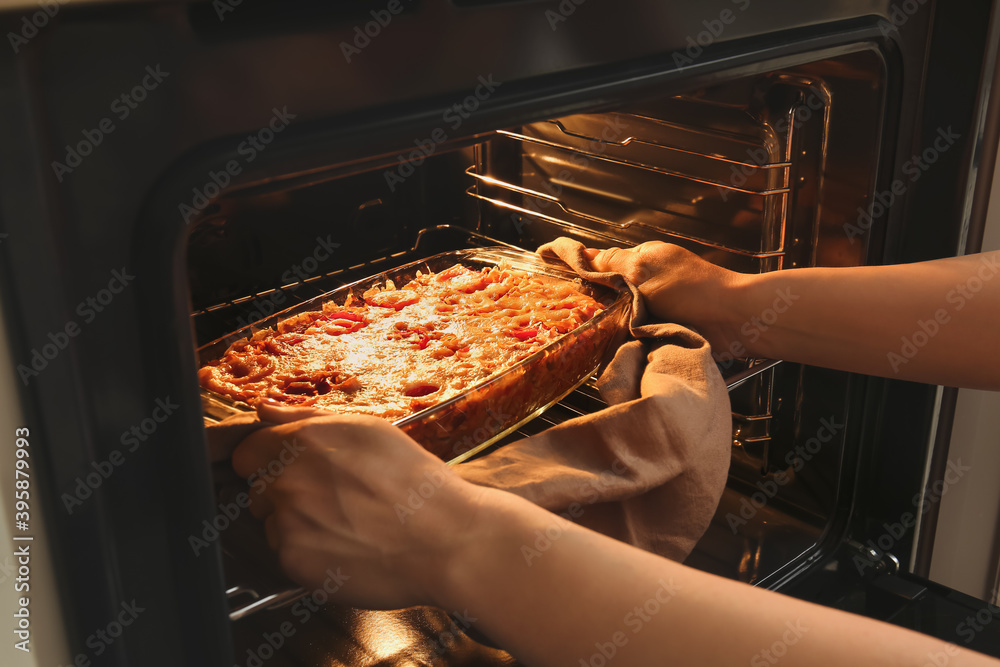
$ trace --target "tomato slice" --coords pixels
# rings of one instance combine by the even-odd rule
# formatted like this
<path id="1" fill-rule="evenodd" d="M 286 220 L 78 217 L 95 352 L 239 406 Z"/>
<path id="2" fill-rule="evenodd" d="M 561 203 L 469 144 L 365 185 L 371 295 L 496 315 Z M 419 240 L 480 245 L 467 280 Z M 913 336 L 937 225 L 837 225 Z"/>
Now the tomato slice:
<path id="1" fill-rule="evenodd" d="M 388 308 L 392 308 L 398 311 L 407 306 L 417 302 L 420 297 L 412 290 L 389 290 L 374 294 L 365 298 L 365 302 L 372 306 Z"/>
<path id="2" fill-rule="evenodd" d="M 345 311 L 336 311 L 323 316 L 318 321 L 328 322 L 329 326 L 324 326 L 323 330 L 330 335 L 340 335 L 356 331 L 366 326 L 367 322 L 361 314 Z"/>
<path id="3" fill-rule="evenodd" d="M 515 327 L 507 330 L 505 333 L 518 339 L 518 340 L 525 341 L 533 338 L 538 335 L 539 330 L 537 328 Z"/>
<path id="4" fill-rule="evenodd" d="M 405 390 L 404 395 L 411 397 L 422 397 L 438 391 L 440 387 L 430 384 L 422 384 L 420 385 L 416 385 Z"/>
<path id="5" fill-rule="evenodd" d="M 351 320 L 357 322 L 365 322 L 364 318 L 361 314 L 348 311 L 335 311 L 321 317 L 320 320 L 329 320 L 342 319 Z"/>

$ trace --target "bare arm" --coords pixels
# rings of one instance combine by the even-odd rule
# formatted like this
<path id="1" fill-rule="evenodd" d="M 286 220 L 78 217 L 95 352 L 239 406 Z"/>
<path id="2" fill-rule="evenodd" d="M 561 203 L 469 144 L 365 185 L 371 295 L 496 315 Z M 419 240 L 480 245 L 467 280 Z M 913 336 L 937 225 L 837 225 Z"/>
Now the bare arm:
<path id="1" fill-rule="evenodd" d="M 995 665 L 1000 663 L 916 633 L 719 578 L 658 557 L 577 526 L 509 493 L 471 485 L 387 423 L 375 418 L 335 416 L 309 418 L 310 410 L 281 411 L 264 407 L 260 416 L 269 422 L 289 422 L 255 432 L 241 444 L 232 457 L 237 472 L 246 476 L 276 458 L 294 440 L 297 455 L 249 507 L 266 521 L 268 537 L 290 575 L 306 586 L 320 584 L 329 568 L 339 568 L 347 578 L 335 601 L 379 608 L 430 604 L 478 618 L 476 625 L 526 664 L 577 667 L 581 664 L 650 665 L 770 665 L 779 656 L 783 665 L 900 665 L 904 664 Z M 408 507 L 408 491 L 428 482 L 434 489 L 419 508 Z"/>
<path id="2" fill-rule="evenodd" d="M 739 274 L 716 267 L 679 247 L 653 241 L 627 250 L 590 251 L 596 269 L 619 271 L 639 286 L 651 311 L 659 317 L 693 326 L 708 338 L 719 361 L 747 355 L 782 359 L 850 371 L 944 385 L 1000 390 L 1000 252 L 901 265 L 864 267 L 795 269 L 756 275 Z"/>

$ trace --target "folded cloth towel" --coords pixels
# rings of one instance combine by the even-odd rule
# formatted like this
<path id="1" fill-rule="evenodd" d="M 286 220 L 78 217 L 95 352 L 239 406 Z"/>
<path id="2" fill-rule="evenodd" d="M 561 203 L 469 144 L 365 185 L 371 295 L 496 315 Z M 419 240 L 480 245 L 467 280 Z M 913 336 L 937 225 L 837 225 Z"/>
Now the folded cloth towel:
<path id="1" fill-rule="evenodd" d="M 624 283 L 634 293 L 630 332 L 637 338 L 620 346 L 598 380 L 598 388 L 610 407 L 598 412 L 566 421 L 539 434 L 508 445 L 488 455 L 456 467 L 457 473 L 470 482 L 512 492 L 578 523 L 625 542 L 675 560 L 683 560 L 707 528 L 724 489 L 729 467 L 731 442 L 731 412 L 727 388 L 712 357 L 708 343 L 697 333 L 676 324 L 646 322 L 646 310 L 638 290 L 618 274 L 594 272 L 581 243 L 561 237 L 537 250 L 542 257 L 564 261 L 587 280 L 619 287 Z M 524 553 L 529 561 L 533 552 L 529 546 Z"/>

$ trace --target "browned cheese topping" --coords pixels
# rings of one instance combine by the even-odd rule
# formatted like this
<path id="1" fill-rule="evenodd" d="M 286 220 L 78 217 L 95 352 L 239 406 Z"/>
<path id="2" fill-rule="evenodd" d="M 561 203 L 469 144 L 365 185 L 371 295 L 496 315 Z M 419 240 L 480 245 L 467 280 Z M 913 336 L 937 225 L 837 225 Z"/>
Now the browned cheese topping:
<path id="1" fill-rule="evenodd" d="M 448 399 L 499 373 L 592 318 L 602 308 L 598 302 L 576 290 L 573 283 L 510 269 L 487 268 L 477 271 L 458 265 L 439 273 L 421 274 L 398 290 L 392 281 L 363 293 L 363 303 L 324 303 L 321 310 L 303 313 L 279 322 L 276 330 L 268 329 L 233 344 L 222 358 L 199 369 L 199 381 L 204 388 L 251 405 L 268 398 L 290 405 L 306 405 L 335 411 L 369 414 L 393 421 Z"/>

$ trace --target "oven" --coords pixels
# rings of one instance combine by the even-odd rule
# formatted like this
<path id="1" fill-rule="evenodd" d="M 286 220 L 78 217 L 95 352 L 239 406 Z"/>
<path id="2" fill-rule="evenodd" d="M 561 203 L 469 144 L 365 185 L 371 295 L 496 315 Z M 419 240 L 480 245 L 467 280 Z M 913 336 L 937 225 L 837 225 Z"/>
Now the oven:
<path id="1" fill-rule="evenodd" d="M 994 78 L 998 20 L 991 3 L 727 1 L 714 3 L 417 1 L 319 3 L 218 0 L 214 2 L 26 3 L 3 15 L 11 46 L 0 74 L 5 154 L 0 181 L 0 252 L 11 427 L 30 429 L 32 516 L 38 567 L 52 572 L 35 589 L 35 655 L 81 664 L 513 664 L 468 618 L 429 608 L 374 613 L 336 605 L 336 572 L 325 590 L 299 591 L 284 579 L 248 517 L 226 519 L 225 470 L 206 456 L 196 348 L 218 337 L 344 284 L 443 251 L 498 244 L 528 249 L 565 235 L 599 248 L 663 239 L 741 272 L 905 262 L 977 251 L 998 139 Z M 943 479 L 950 479 L 948 439 L 954 414 L 955 390 L 758 359 L 734 349 L 714 352 L 731 392 L 733 440 L 729 481 L 713 522 L 686 562 L 706 571 L 918 629 L 999 656 L 998 624 L 966 635 L 963 619 L 996 609 L 927 581 Z M 591 381 L 507 439 L 519 438 L 604 406 Z M 767 328 L 769 313 L 750 325 Z"/>

